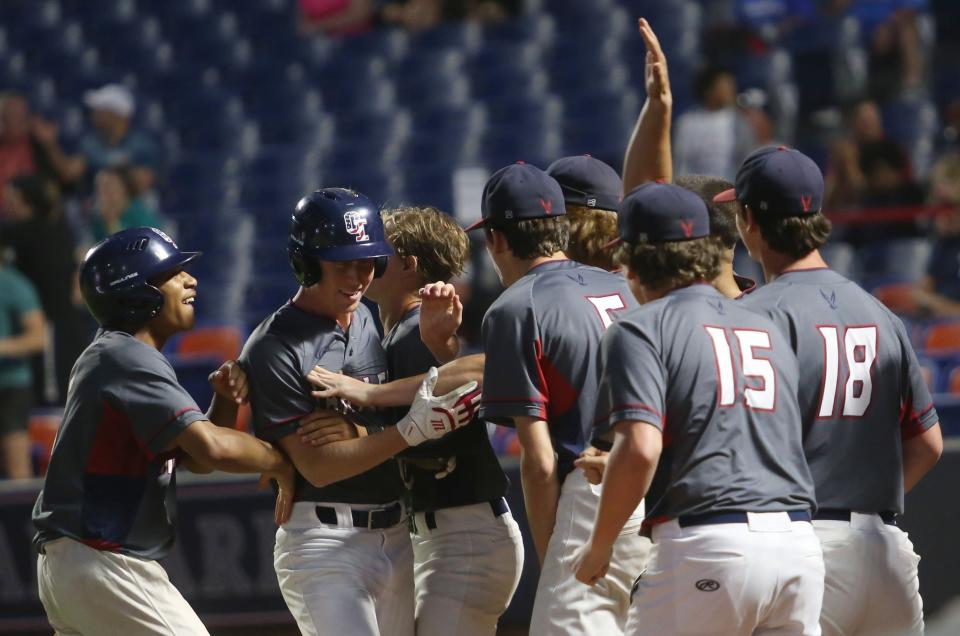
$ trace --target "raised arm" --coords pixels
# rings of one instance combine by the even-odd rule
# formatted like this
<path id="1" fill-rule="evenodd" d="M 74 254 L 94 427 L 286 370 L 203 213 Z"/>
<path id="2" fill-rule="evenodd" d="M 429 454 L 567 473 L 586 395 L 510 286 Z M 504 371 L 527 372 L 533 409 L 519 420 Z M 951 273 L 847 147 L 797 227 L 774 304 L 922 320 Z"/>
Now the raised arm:
<path id="1" fill-rule="evenodd" d="M 667 62 L 657 38 L 650 25 L 643 17 L 639 19 L 639 30 L 647 49 L 645 67 L 645 84 L 647 97 L 633 131 L 625 154 L 622 177 L 625 195 L 642 183 L 658 180 L 672 181 L 672 163 L 670 134 L 672 111 L 672 96 L 667 68 Z"/>

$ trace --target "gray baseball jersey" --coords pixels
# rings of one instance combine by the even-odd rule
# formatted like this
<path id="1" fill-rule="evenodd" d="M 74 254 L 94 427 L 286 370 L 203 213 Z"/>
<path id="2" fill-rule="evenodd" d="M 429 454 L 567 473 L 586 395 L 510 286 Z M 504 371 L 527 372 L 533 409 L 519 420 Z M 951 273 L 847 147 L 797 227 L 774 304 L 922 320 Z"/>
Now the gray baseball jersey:
<path id="1" fill-rule="evenodd" d="M 73 366 L 64 414 L 42 489 L 33 510 L 33 521 L 38 531 L 34 541 L 38 546 L 60 537 L 69 537 L 98 549 L 118 552 L 148 559 L 161 559 L 174 542 L 175 500 L 174 453 L 163 451 L 191 423 L 207 417 L 178 383 L 173 367 L 158 350 L 121 331 L 100 331 Z"/>
<path id="2" fill-rule="evenodd" d="M 622 420 L 637 420 L 654 425 L 663 432 L 663 451 L 647 498 L 648 516 L 652 521 L 727 511 L 761 512 L 811 510 L 814 506 L 812 479 L 803 456 L 796 391 L 800 371 L 788 341 L 769 319 L 754 313 L 726 298 L 709 284 L 696 284 L 673 292 L 624 315 L 608 331 L 603 340 L 601 380 L 597 405 L 598 435 Z"/>
<path id="3" fill-rule="evenodd" d="M 476 421 L 439 439 L 426 442 L 403 452 L 399 458 L 443 458 L 456 457 L 457 468 L 443 479 L 435 479 L 435 472 L 407 462 L 402 462 L 409 477 L 413 511 L 432 511 L 455 506 L 463 506 L 492 500 L 505 496 L 509 483 L 492 448 L 484 423 Z M 421 340 L 419 329 L 419 306 L 406 313 L 398 323 L 392 327 L 383 340 L 388 362 L 389 376 L 394 379 L 420 374 L 439 364 Z"/>
<path id="4" fill-rule="evenodd" d="M 510 417 L 529 416 L 547 420 L 557 453 L 561 480 L 572 470 L 574 461 L 591 439 L 599 369 L 596 363 L 603 333 L 621 311 L 637 306 L 623 276 L 569 260 L 547 262 L 535 267 L 501 294 L 485 314 L 482 327 L 485 361 L 481 418 L 510 426 Z"/>
<path id="5" fill-rule="evenodd" d="M 260 438 L 273 443 L 295 432 L 302 418 L 317 408 L 332 407 L 311 397 L 312 387 L 305 378 L 314 365 L 373 383 L 382 383 L 387 377 L 386 360 L 370 310 L 362 303 L 354 313 L 348 332 L 344 333 L 335 320 L 307 312 L 289 302 L 262 322 L 249 337 L 240 356 L 240 363 L 248 375 L 254 432 Z M 402 497 L 404 491 L 397 464 L 391 459 L 357 476 L 317 489 L 298 474 L 295 500 L 375 504 L 392 502 Z M 365 410 L 354 413 L 360 423 L 375 431 L 392 423 L 388 411 Z"/>
<path id="6" fill-rule="evenodd" d="M 870 294 L 834 271 L 825 268 L 787 272 L 738 301 L 746 307 L 766 314 L 787 334 L 807 379 L 799 387 L 799 401 L 803 422 L 804 448 L 815 483 L 819 508 L 866 512 L 903 512 L 902 440 L 922 433 L 939 420 L 902 322 Z"/>

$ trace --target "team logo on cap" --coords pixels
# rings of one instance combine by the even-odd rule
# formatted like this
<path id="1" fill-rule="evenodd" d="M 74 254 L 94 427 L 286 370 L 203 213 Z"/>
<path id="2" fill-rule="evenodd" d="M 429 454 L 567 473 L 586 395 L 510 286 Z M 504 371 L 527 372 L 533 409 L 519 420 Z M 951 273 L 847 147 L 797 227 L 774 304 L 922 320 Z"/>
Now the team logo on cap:
<path id="1" fill-rule="evenodd" d="M 800 199 L 802 207 L 804 212 L 809 212 L 810 207 L 812 202 L 812 196 L 806 195 L 801 195 Z"/>
<path id="2" fill-rule="evenodd" d="M 550 199 L 546 199 L 540 198 L 539 202 L 541 206 L 547 215 L 551 215 L 553 207 L 553 201 Z"/>
<path id="3" fill-rule="evenodd" d="M 684 235 L 688 239 L 692 237 L 694 226 L 693 222 L 689 220 L 680 220 L 679 224 Z"/>
<path id="4" fill-rule="evenodd" d="M 365 215 L 355 211 L 349 211 L 344 214 L 344 219 L 345 227 L 348 233 L 355 236 L 355 242 L 365 242 L 370 240 L 369 236 L 366 231 L 367 220 Z"/>

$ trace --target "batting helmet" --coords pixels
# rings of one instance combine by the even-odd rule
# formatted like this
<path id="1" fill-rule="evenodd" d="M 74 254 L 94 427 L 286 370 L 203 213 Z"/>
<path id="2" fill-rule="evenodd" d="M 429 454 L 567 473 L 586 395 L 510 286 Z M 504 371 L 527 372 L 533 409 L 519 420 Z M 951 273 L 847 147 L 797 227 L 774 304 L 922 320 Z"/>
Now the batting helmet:
<path id="1" fill-rule="evenodd" d="M 80 267 L 79 278 L 81 292 L 88 309 L 101 326 L 109 328 L 144 324 L 157 315 L 163 306 L 163 297 L 160 291 L 151 281 L 161 275 L 178 269 L 199 256 L 200 252 L 184 252 L 162 231 L 146 226 L 119 231 L 94 245 L 86 254 Z"/>
<path id="2" fill-rule="evenodd" d="M 321 269 L 317 261 L 344 261 L 375 258 L 375 276 L 379 277 L 386 268 L 387 257 L 394 253 L 385 239 L 383 224 L 379 210 L 365 195 L 344 188 L 326 188 L 314 192 L 299 201 L 293 214 L 288 247 L 289 261 L 298 281 L 305 287 L 315 284 L 321 280 Z"/>

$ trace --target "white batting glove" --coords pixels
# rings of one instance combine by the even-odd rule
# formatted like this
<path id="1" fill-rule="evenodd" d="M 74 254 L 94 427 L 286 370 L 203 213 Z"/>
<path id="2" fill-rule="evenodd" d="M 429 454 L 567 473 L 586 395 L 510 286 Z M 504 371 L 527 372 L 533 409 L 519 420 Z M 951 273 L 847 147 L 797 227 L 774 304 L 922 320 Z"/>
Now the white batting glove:
<path id="1" fill-rule="evenodd" d="M 442 396 L 435 396 L 433 392 L 438 378 L 438 370 L 431 366 L 417 393 L 409 411 L 396 425 L 400 433 L 410 446 L 415 446 L 430 439 L 436 439 L 468 423 L 472 418 L 480 398 L 480 392 L 476 381 L 469 382 Z"/>

